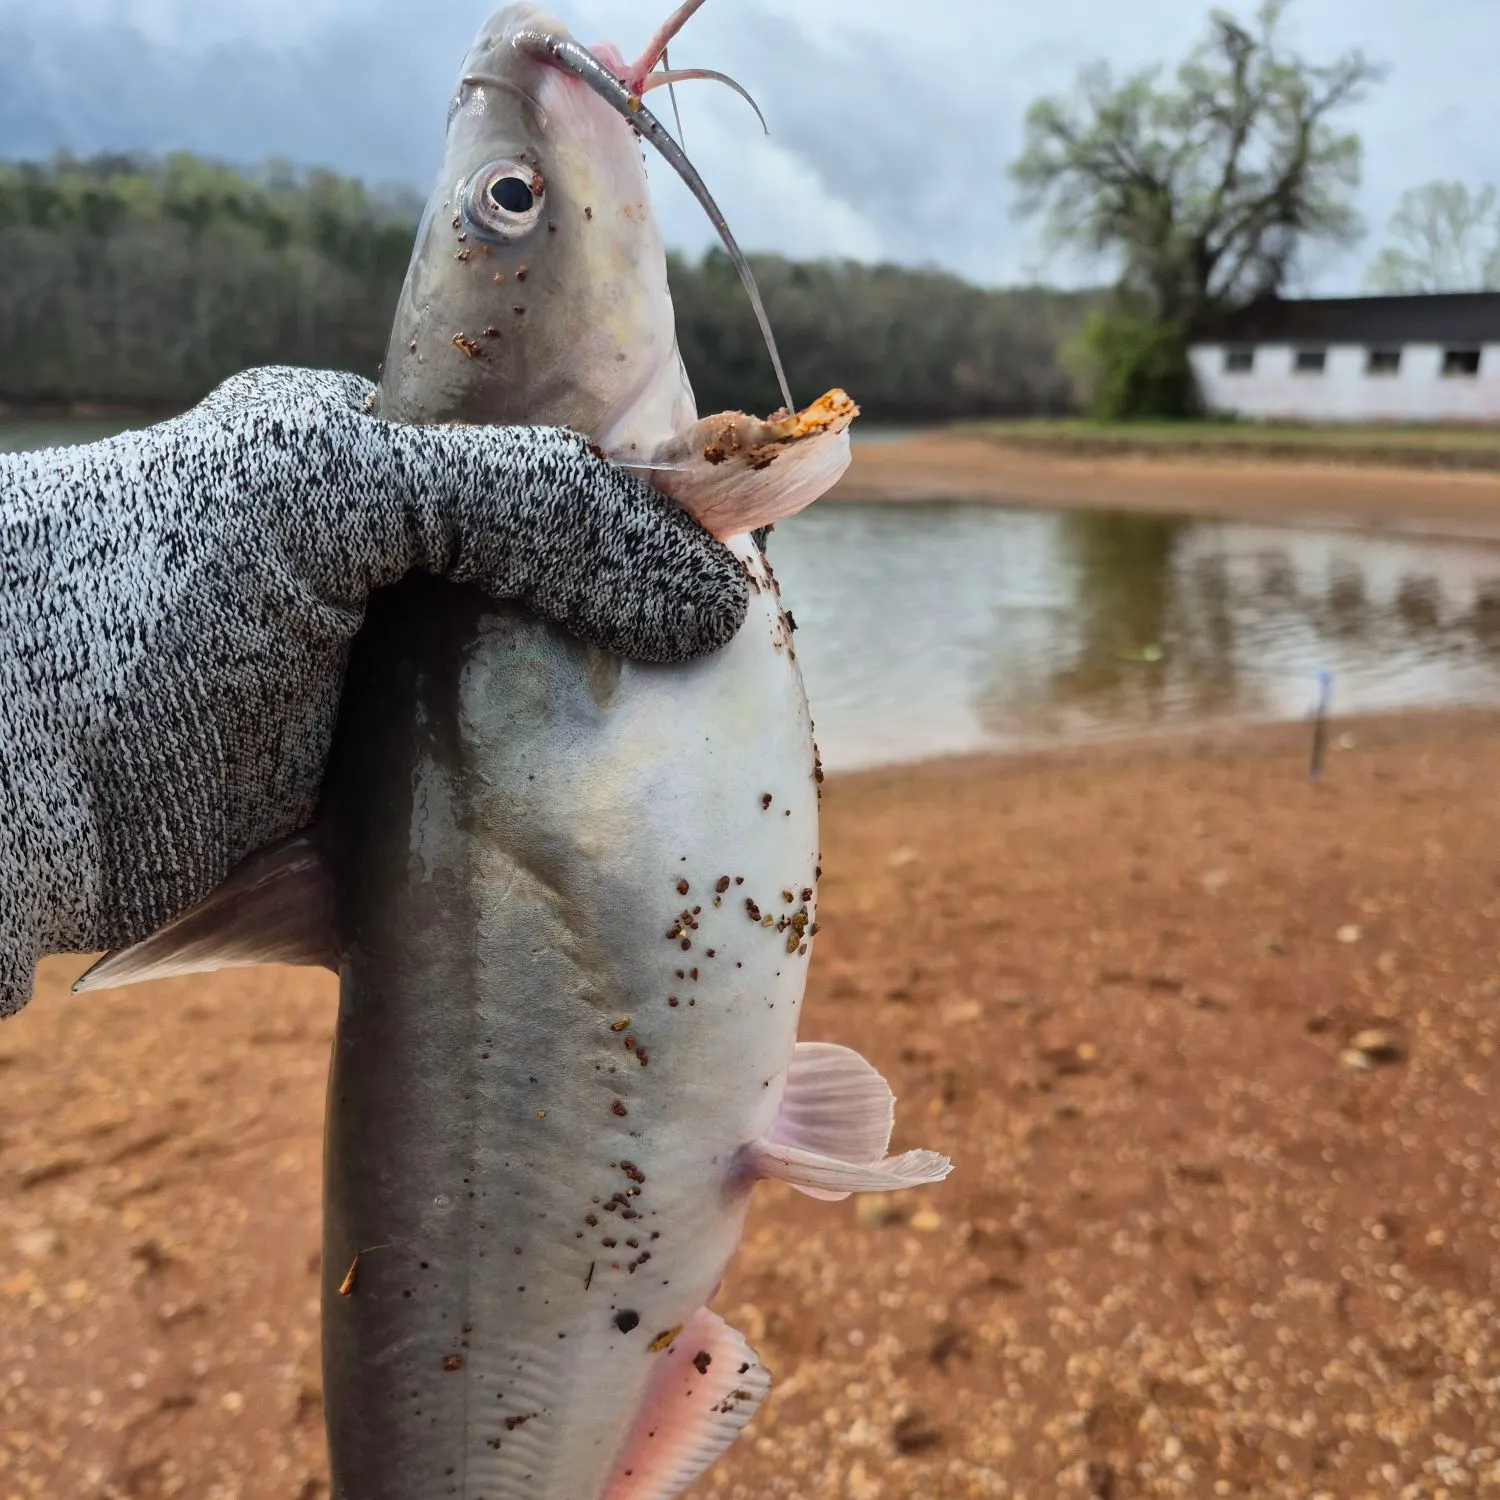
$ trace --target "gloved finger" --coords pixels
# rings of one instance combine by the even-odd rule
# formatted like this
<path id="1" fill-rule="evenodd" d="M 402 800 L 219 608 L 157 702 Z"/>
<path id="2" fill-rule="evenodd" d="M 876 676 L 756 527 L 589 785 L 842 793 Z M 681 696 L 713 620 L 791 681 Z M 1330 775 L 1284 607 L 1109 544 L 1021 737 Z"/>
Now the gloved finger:
<path id="1" fill-rule="evenodd" d="M 252 415 L 280 416 L 297 425 L 363 414 L 376 388 L 369 380 L 352 373 L 269 365 L 241 372 L 224 381 L 199 403 L 195 410 L 231 422 Z"/>
<path id="2" fill-rule="evenodd" d="M 686 513 L 628 472 L 608 462 L 585 439 L 559 429 L 463 427 L 424 429 L 393 426 L 387 428 L 408 472 L 428 472 L 452 518 L 451 555 L 437 569 L 456 581 L 475 583 L 496 597 L 517 600 L 594 643 L 639 661 L 687 661 L 720 648 L 738 632 L 748 609 L 748 581 L 739 560 Z"/>
<path id="3" fill-rule="evenodd" d="M 417 567 L 479 586 L 497 598 L 519 601 L 598 645 L 640 661 L 690 660 L 722 647 L 739 630 L 748 609 L 748 585 L 739 562 L 691 518 L 630 473 L 610 463 L 578 435 L 554 428 L 449 426 L 423 427 L 386 421 L 367 414 L 373 386 L 359 377 L 332 372 L 273 367 L 246 372 L 221 385 L 203 404 L 260 453 L 279 449 L 293 498 L 288 534 L 308 578 L 329 601 L 358 607 L 371 590 Z"/>

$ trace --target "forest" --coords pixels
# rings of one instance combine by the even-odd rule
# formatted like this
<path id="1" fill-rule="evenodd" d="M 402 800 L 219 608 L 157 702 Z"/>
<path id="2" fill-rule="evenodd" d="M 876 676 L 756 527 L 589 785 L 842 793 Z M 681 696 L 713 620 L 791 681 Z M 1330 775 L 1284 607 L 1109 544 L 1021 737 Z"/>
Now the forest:
<path id="1" fill-rule="evenodd" d="M 238 369 L 276 362 L 377 373 L 422 206 L 419 196 L 277 161 L 248 171 L 185 154 L 0 163 L 0 405 L 15 407 L 111 406 L 152 411 L 182 409 Z M 876 422 L 926 422 L 977 416 L 1062 413 L 1073 409 L 1072 386 L 1058 355 L 1099 297 L 1042 288 L 986 290 L 941 272 L 845 262 L 802 262 L 756 255 L 754 266 L 793 386 L 804 399 L 833 386 L 846 387 Z M 714 251 L 696 262 L 673 256 L 669 267 L 681 347 L 702 411 L 776 406 L 774 381 L 745 299 L 725 255 Z"/>

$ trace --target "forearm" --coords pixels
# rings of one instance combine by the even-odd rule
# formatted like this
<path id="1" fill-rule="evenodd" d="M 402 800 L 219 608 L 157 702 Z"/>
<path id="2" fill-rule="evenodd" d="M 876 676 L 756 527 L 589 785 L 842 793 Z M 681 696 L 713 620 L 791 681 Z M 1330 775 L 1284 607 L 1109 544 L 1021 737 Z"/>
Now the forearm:
<path id="1" fill-rule="evenodd" d="M 14 655 L 0 654 L 0 1017 L 15 1013 L 30 996 L 36 960 L 42 953 L 94 948 L 99 861 L 96 822 L 74 764 L 59 752 L 34 693 L 16 678 Z"/>
<path id="2" fill-rule="evenodd" d="M 149 434 L 64 451 L 0 456 L 0 813 L 0 867 L 6 876 L 0 898 L 0 1009 L 15 1009 L 26 1000 L 39 953 L 90 950 L 134 941 L 211 887 L 225 872 L 202 828 L 218 790 L 207 770 L 173 793 L 174 774 L 189 755 L 213 765 L 217 739 L 203 710 L 213 659 L 200 626 L 196 641 L 208 659 L 195 664 L 183 604 L 208 559 L 192 557 L 190 511 L 174 504 L 159 443 Z"/>
<path id="3" fill-rule="evenodd" d="M 42 912 L 43 951 L 117 946 L 138 940 L 214 887 L 236 860 L 312 815 L 322 741 L 281 735 L 291 706 L 333 722 L 343 649 L 359 614 L 304 583 L 276 536 L 255 539 L 256 509 L 237 503 L 233 477 L 246 471 L 215 449 L 212 429 L 179 442 L 180 423 L 138 435 L 59 453 L 14 456 L 0 464 L 0 686 L 9 700 L 8 757 L 28 806 L 8 813 L 10 841 L 30 891 L 26 904 Z M 42 831 L 25 843 L 27 824 Z"/>

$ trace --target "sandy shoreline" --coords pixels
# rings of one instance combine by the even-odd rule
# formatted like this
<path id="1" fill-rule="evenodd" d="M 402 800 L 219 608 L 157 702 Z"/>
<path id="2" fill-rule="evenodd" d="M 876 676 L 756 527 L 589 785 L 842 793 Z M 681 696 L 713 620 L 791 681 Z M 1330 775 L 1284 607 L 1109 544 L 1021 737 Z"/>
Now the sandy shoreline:
<path id="1" fill-rule="evenodd" d="M 769 1408 L 693 1494 L 863 1500 L 939 1497 L 1336 1496 L 1465 1493 L 1500 1481 L 1499 1150 L 1496 1134 L 1500 885 L 1500 714 L 1466 712 L 1345 721 L 1321 785 L 1305 779 L 1306 726 L 1285 726 L 832 776 L 826 786 L 823 907 L 804 1035 L 855 1044 L 886 1072 L 899 1096 L 896 1145 L 946 1149 L 958 1164 L 952 1182 L 903 1202 L 820 1204 L 764 1190 L 719 1305 L 778 1374 Z M 334 991 L 328 979 L 277 969 L 70 999 L 78 961 L 48 963 L 37 1002 L 0 1037 L 0 1495 L 95 1500 L 323 1500 L 316 1315 L 320 1133 Z"/>
<path id="2" fill-rule="evenodd" d="M 983 437 L 932 432 L 886 442 L 856 444 L 852 469 L 829 498 L 846 501 L 964 500 L 1044 508 L 1107 508 L 1291 521 L 1330 518 L 1381 526 L 1500 529 L 1500 473 L 1435 471 L 1406 468 L 1231 458 L 1087 457 L 1049 454 Z"/>

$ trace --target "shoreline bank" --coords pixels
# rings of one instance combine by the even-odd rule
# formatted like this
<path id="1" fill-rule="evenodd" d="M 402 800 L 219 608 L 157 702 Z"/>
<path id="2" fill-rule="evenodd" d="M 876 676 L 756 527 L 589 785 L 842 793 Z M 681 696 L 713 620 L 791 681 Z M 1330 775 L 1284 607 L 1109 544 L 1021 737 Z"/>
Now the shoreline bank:
<path id="1" fill-rule="evenodd" d="M 1134 455 L 1076 456 L 959 432 L 933 432 L 855 446 L 850 470 L 828 498 L 834 502 L 962 501 L 1042 509 L 1108 509 L 1303 523 L 1328 521 L 1404 530 L 1443 529 L 1500 530 L 1500 472 L 1303 461 L 1279 458 Z"/>

